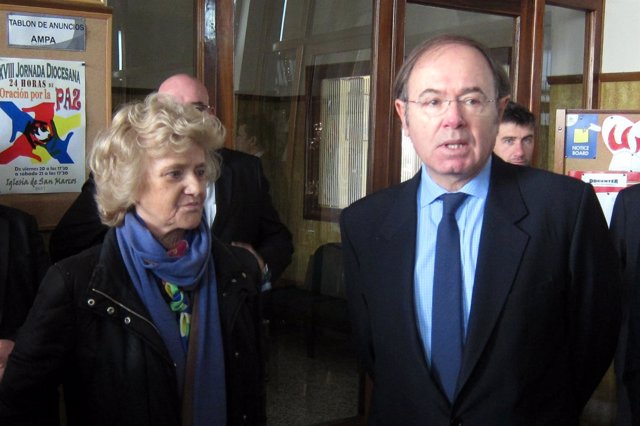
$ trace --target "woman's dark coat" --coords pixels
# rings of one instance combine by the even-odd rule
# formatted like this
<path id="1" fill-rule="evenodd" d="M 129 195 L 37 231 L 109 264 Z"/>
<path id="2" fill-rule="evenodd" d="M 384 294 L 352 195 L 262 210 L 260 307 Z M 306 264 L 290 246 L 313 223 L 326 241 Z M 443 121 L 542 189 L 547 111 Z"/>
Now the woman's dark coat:
<path id="1" fill-rule="evenodd" d="M 0 424 L 49 424 L 58 387 L 62 382 L 69 425 L 126 425 L 145 426 L 180 425 L 180 405 L 173 362 L 148 312 L 135 290 L 119 252 L 114 230 L 110 230 L 103 244 L 55 264 L 44 279 L 32 310 L 18 338 L 0 387 Z M 225 245 L 213 239 L 213 248 L 224 345 L 228 412 L 228 425 L 260 424 L 263 402 L 262 367 L 259 331 L 259 269 L 253 256 L 246 250 Z"/>

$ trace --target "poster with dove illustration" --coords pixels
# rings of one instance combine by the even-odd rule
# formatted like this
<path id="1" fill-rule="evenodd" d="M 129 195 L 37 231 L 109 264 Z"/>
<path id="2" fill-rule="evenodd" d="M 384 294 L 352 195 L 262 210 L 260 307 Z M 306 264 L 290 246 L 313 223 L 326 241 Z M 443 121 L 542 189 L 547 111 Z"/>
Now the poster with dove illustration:
<path id="1" fill-rule="evenodd" d="M 85 76 L 84 63 L 75 61 L 65 61 L 18 58 L 0 58 L 0 194 L 78 192 L 85 179 L 85 134 L 86 130 L 85 95 Z"/>

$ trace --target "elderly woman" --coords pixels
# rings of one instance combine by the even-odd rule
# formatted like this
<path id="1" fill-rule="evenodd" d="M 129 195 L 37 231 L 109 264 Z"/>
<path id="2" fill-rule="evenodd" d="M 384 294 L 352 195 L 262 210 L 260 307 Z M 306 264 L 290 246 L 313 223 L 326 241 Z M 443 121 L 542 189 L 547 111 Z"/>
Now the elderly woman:
<path id="1" fill-rule="evenodd" d="M 96 180 L 96 198 L 103 222 L 111 227 L 102 245 L 55 264 L 45 276 L 33 308 L 19 334 L 0 386 L 0 424 L 46 424 L 52 395 L 62 383 L 69 425 L 230 425 L 259 423 L 262 410 L 259 334 L 259 282 L 261 275 L 256 261 L 247 250 L 224 245 L 211 236 L 202 218 L 206 184 L 218 174 L 219 163 L 213 151 L 221 146 L 225 131 L 216 118 L 198 111 L 194 106 L 152 94 L 143 103 L 128 105 L 117 113 L 110 128 L 95 141 L 89 163 Z"/>

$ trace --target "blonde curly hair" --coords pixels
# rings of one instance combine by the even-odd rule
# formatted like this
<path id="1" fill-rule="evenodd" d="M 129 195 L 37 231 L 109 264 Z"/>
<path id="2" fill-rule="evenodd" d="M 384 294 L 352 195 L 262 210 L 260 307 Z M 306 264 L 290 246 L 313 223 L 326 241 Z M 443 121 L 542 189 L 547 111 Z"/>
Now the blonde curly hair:
<path id="1" fill-rule="evenodd" d="M 121 224 L 126 213 L 133 209 L 135 199 L 142 185 L 145 174 L 145 157 L 159 158 L 170 153 L 183 153 L 194 145 L 201 147 L 207 153 L 205 162 L 208 179 L 212 182 L 220 175 L 220 159 L 216 151 L 223 146 L 225 130 L 220 121 L 212 115 L 199 111 L 194 105 L 179 103 L 169 96 L 152 93 L 144 101 L 125 105 L 114 115 L 111 125 L 97 137 L 90 152 L 89 165 L 96 184 L 96 193 L 95 197 L 102 222 L 109 226 L 117 226 Z"/>

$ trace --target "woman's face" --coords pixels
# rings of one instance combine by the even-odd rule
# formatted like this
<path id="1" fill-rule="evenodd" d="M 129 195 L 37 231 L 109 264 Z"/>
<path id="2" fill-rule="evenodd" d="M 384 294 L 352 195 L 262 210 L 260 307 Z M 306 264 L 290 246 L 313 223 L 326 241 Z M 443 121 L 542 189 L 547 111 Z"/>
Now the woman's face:
<path id="1" fill-rule="evenodd" d="M 156 158 L 148 157 L 142 165 L 146 168 L 142 185 L 135 204 L 137 214 L 141 217 L 152 234 L 167 248 L 172 248 L 183 236 L 185 230 L 193 229 L 198 226 L 202 218 L 205 195 L 206 178 L 205 153 L 203 149 L 197 145 L 193 145 L 183 153 L 170 153 L 164 156 Z"/>

